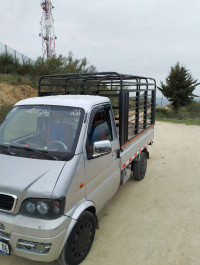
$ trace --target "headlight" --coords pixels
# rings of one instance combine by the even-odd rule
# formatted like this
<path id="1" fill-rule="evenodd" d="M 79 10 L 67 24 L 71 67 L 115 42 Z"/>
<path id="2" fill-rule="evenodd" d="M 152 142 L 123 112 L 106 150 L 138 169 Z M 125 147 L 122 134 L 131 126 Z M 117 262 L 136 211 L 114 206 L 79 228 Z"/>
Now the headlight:
<path id="1" fill-rule="evenodd" d="M 58 218 L 62 215 L 64 214 L 65 203 L 65 199 L 64 197 L 59 199 L 54 200 L 48 199 L 37 199 L 33 198 L 27 199 L 22 203 L 20 210 L 20 214 L 33 217 L 45 219 L 53 219 Z"/>

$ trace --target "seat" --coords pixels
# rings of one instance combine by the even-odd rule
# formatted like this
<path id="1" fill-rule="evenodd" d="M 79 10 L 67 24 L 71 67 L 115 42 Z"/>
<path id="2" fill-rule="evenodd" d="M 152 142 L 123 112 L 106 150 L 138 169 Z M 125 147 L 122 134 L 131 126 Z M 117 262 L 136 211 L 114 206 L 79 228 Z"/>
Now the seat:
<path id="1" fill-rule="evenodd" d="M 47 139 L 48 142 L 57 141 L 61 141 L 65 143 L 66 143 L 66 139 L 72 137 L 72 129 L 70 125 L 69 124 L 59 123 L 52 123 L 49 125 Z"/>

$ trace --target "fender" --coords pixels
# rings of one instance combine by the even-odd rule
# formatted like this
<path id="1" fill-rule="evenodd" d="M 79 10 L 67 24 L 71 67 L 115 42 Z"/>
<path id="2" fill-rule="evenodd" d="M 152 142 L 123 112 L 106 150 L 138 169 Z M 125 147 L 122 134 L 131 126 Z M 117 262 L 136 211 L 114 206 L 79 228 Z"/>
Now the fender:
<path id="1" fill-rule="evenodd" d="M 75 211 L 69 216 L 73 219 L 77 220 L 81 214 L 83 212 L 87 209 L 91 207 L 95 209 L 96 209 L 96 207 L 95 203 L 91 201 L 86 201 L 86 200 L 84 201 L 80 204 L 78 206 L 75 210 Z"/>
<path id="2" fill-rule="evenodd" d="M 91 201 L 84 201 L 80 204 L 79 204 L 77 208 L 72 212 L 68 214 L 66 214 L 71 220 L 70 224 L 68 228 L 60 251 L 61 252 L 66 242 L 77 221 L 77 220 L 82 213 L 87 209 L 92 207 L 95 211 L 96 209 L 96 205 Z M 98 228 L 98 224 L 96 215 L 94 215 L 96 220 L 96 228 Z M 57 254 L 59 254 L 58 256 L 59 258 L 60 253 Z"/>

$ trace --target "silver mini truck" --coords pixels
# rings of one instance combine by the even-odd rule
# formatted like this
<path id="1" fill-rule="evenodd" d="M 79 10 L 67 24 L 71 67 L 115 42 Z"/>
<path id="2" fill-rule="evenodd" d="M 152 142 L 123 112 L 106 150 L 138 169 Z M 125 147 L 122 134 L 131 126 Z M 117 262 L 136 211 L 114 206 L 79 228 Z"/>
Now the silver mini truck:
<path id="1" fill-rule="evenodd" d="M 98 224 L 97 216 L 99 212 L 118 190 L 120 184 L 124 185 L 129 179 L 142 180 L 145 175 L 149 154 L 147 148 L 153 141 L 154 133 L 156 84 L 154 79 L 129 75 L 123 75 L 112 72 L 102 73 L 54 75 L 42 77 L 39 82 L 39 97 L 19 101 L 0 123 L 0 252 L 7 255 L 13 254 L 33 260 L 48 262 L 57 260 L 63 265 L 76 265 L 85 259 L 92 245 Z"/>

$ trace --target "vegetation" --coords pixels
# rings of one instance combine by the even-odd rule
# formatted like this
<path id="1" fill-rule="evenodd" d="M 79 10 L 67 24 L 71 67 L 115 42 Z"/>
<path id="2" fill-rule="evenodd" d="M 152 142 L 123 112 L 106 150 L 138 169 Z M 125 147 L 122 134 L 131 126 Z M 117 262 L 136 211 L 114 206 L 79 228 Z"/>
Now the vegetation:
<path id="1" fill-rule="evenodd" d="M 188 70 L 178 63 L 173 68 L 172 66 L 168 77 L 166 79 L 166 84 L 161 82 L 160 90 L 163 94 L 172 104 L 166 107 L 156 107 L 156 120 L 175 122 L 190 124 L 196 124 L 200 125 L 200 103 L 193 101 L 194 96 L 193 92 L 196 86 L 198 85 L 197 80 L 193 79 Z M 86 58 L 76 60 L 70 52 L 66 58 L 61 55 L 52 57 L 48 59 L 38 58 L 34 64 L 25 63 L 22 65 L 10 55 L 6 54 L 0 54 L 0 82 L 8 82 L 14 84 L 26 84 L 36 88 L 38 83 L 38 79 L 43 75 L 49 74 L 82 73 L 95 72 L 96 70 L 94 66 L 89 64 Z M 5 116 L 12 106 L 2 106 L 0 109 L 0 120 Z M 117 104 L 113 99 L 113 105 Z"/>
<path id="2" fill-rule="evenodd" d="M 200 125 L 200 102 L 198 102 L 192 101 L 192 102 L 188 104 L 185 106 L 181 107 L 177 110 L 174 110 L 173 106 L 169 105 L 165 107 L 156 107 L 156 120 L 160 121 L 164 121 L 178 123 L 182 123 L 190 125 L 191 124 L 196 125 Z"/>
<path id="3" fill-rule="evenodd" d="M 34 65 L 27 62 L 20 64 L 19 61 L 12 56 L 7 53 L 0 54 L 0 82 L 5 82 L 18 85 L 19 84 L 29 85 L 33 87 L 37 88 L 39 78 L 43 75 L 53 74 L 76 73 L 87 73 L 97 71 L 93 65 L 90 65 L 86 58 L 78 59 L 74 58 L 72 53 L 70 52 L 67 57 L 60 55 L 58 57 L 54 56 L 50 58 L 46 59 L 40 57 L 39 56 Z M 0 109 L 0 121 L 4 117 L 11 108 L 11 106 L 2 106 Z"/>
<path id="4" fill-rule="evenodd" d="M 50 58 L 45 59 L 39 56 L 34 65 L 26 62 L 25 61 L 23 65 L 11 55 L 4 53 L 0 55 L 0 81 L 12 79 L 12 82 L 16 84 L 29 84 L 33 86 L 37 87 L 38 79 L 43 75 L 53 74 L 76 73 L 84 73 L 93 72 L 97 70 L 93 65 L 89 65 L 89 64 L 86 58 L 80 59 L 75 59 L 70 51 L 67 57 L 60 55 L 58 57 L 54 56 Z"/>
<path id="5" fill-rule="evenodd" d="M 10 110 L 12 107 L 12 106 L 7 105 L 9 106 L 4 106 L 0 107 L 0 121 L 3 119 Z"/>
<path id="6" fill-rule="evenodd" d="M 199 84 L 196 79 L 194 79 L 187 69 L 183 66 L 180 66 L 179 62 L 173 67 L 171 67 L 171 71 L 166 79 L 166 83 L 165 85 L 162 81 L 160 87 L 158 87 L 158 88 L 167 99 L 172 103 L 173 109 L 177 112 L 180 107 L 185 106 L 190 103 L 191 103 L 195 96 L 193 92 L 197 85 Z"/>

